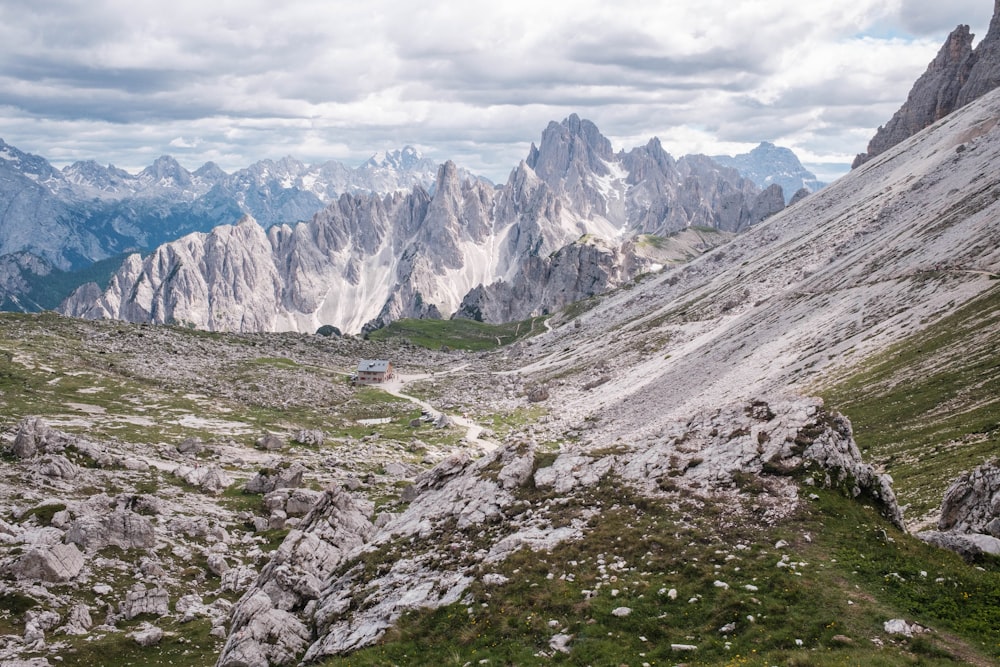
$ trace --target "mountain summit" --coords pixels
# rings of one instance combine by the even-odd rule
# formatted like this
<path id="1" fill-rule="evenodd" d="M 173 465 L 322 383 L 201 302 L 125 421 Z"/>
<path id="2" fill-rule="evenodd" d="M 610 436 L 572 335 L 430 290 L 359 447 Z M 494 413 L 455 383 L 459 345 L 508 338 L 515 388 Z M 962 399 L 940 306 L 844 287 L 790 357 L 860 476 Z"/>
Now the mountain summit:
<path id="1" fill-rule="evenodd" d="M 916 81 L 903 105 L 885 126 L 880 127 L 869 143 L 867 151 L 856 156 L 851 168 L 858 167 L 949 114 L 1000 86 L 1000 0 L 995 0 L 995 10 L 986 36 L 973 50 L 972 45 L 974 37 L 968 25 L 959 25 L 947 38 L 944 44 L 923 75 Z"/>

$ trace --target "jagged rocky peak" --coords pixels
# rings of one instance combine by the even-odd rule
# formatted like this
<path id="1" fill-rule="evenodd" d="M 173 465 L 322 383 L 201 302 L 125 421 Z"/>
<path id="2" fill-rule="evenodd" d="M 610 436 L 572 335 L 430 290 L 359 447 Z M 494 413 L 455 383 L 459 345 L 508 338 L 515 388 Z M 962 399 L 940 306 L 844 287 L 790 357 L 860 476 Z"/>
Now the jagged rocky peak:
<path id="1" fill-rule="evenodd" d="M 151 165 L 140 172 L 139 177 L 140 181 L 150 185 L 158 185 L 170 187 L 186 187 L 192 184 L 191 173 L 179 164 L 172 156 L 165 155 L 156 159 Z"/>
<path id="2" fill-rule="evenodd" d="M 401 150 L 385 151 L 383 153 L 374 155 L 362 165 L 362 169 L 390 169 L 400 171 L 410 170 L 420 165 L 423 157 L 417 149 L 408 145 Z"/>
<path id="3" fill-rule="evenodd" d="M 879 127 L 864 153 L 858 154 L 852 165 L 852 169 L 860 166 L 937 121 L 1000 86 L 1000 0 L 995 0 L 994 14 L 986 37 L 973 49 L 972 45 L 974 37 L 968 25 L 959 25 L 947 38 L 944 44 L 925 72 L 915 83 L 903 105 L 885 126 Z"/>
<path id="4" fill-rule="evenodd" d="M 537 148 L 533 143 L 526 163 L 545 181 L 553 186 L 575 175 L 588 172 L 601 176 L 609 174 L 607 163 L 613 156 L 611 142 L 602 135 L 596 125 L 592 122 L 573 114 L 560 123 L 551 122 L 543 132 L 541 142 Z"/>
<path id="5" fill-rule="evenodd" d="M 227 177 L 227 173 L 219 167 L 216 163 L 209 161 L 197 169 L 193 174 L 197 178 L 207 181 L 214 182 L 220 181 Z"/>
<path id="6" fill-rule="evenodd" d="M 977 46 L 974 53 L 975 61 L 969 73 L 967 81 L 959 94 L 957 103 L 958 107 L 964 106 L 1000 86 L 1000 0 L 994 0 L 994 13 L 986 36 Z"/>
<path id="7" fill-rule="evenodd" d="M 33 154 L 24 152 L 0 139 L 0 161 L 10 168 L 29 176 L 36 177 L 41 180 L 58 179 L 60 174 L 48 161 L 41 157 Z"/>

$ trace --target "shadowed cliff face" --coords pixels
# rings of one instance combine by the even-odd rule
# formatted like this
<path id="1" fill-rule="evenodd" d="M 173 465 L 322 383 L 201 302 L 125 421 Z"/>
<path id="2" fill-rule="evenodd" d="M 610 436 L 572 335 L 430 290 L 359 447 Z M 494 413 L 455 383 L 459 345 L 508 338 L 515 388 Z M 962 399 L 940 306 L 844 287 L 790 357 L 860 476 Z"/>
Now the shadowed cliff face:
<path id="1" fill-rule="evenodd" d="M 949 114 L 984 95 L 1000 85 L 1000 0 L 996 0 L 993 18 L 986 36 L 973 50 L 972 45 L 974 37 L 967 25 L 960 25 L 949 35 L 941 49 L 926 71 L 915 83 L 903 105 L 886 125 L 879 128 L 867 147 L 867 151 L 856 156 L 852 168 L 858 167 Z"/>

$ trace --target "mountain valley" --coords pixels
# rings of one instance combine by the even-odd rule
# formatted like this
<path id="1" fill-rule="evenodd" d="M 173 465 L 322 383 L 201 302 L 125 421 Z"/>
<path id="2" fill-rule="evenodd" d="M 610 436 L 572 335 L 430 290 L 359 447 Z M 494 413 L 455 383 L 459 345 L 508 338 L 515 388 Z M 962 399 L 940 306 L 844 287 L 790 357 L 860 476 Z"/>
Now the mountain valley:
<path id="1" fill-rule="evenodd" d="M 990 507 L 999 476 L 986 462 L 997 446 L 998 189 L 991 167 L 1000 157 L 1000 94 L 981 98 L 829 186 L 684 264 L 637 276 L 612 290 L 503 328 L 468 320 L 466 334 L 443 338 L 456 322 L 424 319 L 421 348 L 389 326 L 368 336 L 207 332 L 188 328 L 15 314 L 0 316 L 0 406 L 7 459 L 0 492 L 7 615 L 3 659 L 80 665 L 113 651 L 126 664 L 254 665 L 307 664 L 654 664 L 994 664 L 1000 573 Z M 363 358 L 390 358 L 400 377 L 384 387 L 354 387 L 347 378 Z M 963 473 L 978 486 L 949 488 Z"/>
<path id="2" fill-rule="evenodd" d="M 990 666 L 1000 664 L 1000 182 L 1000 90 L 995 90 L 1000 1 L 989 34 L 974 50 L 968 26 L 958 26 L 900 110 L 847 175 L 824 187 L 790 152 L 767 143 L 735 158 L 671 157 L 657 139 L 617 153 L 594 123 L 574 115 L 549 124 L 504 185 L 492 185 L 450 162 L 433 166 L 411 149 L 376 157 L 356 170 L 282 160 L 228 175 L 210 164 L 192 173 L 165 157 L 137 176 L 85 162 L 57 171 L 44 160 L 0 143 L 0 194 L 16 192 L 0 225 L 0 283 L 11 300 L 55 294 L 89 270 L 94 277 L 54 312 L 0 312 L 0 667 L 104 666 L 197 667 L 452 665 Z M 173 231 L 136 223 L 152 212 Z M 37 214 L 28 226 L 8 223 L 25 212 Z"/>

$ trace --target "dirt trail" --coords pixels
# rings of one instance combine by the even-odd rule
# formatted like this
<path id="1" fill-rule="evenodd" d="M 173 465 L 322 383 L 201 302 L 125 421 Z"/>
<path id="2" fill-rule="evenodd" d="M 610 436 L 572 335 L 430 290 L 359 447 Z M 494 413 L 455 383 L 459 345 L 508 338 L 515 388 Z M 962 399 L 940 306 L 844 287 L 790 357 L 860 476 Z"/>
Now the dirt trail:
<path id="1" fill-rule="evenodd" d="M 484 428 L 464 416 L 445 413 L 427 402 L 403 392 L 403 386 L 407 383 L 432 377 L 430 374 L 420 374 L 412 375 L 396 374 L 392 379 L 378 386 L 390 394 L 416 404 L 436 419 L 440 415 L 444 414 L 454 423 L 463 428 L 467 429 L 466 438 L 468 442 L 476 445 L 486 452 L 491 452 L 499 446 L 495 441 L 481 438 Z M 443 373 L 438 373 L 434 377 L 447 374 L 452 374 L 463 370 L 470 364 L 462 364 Z"/>

